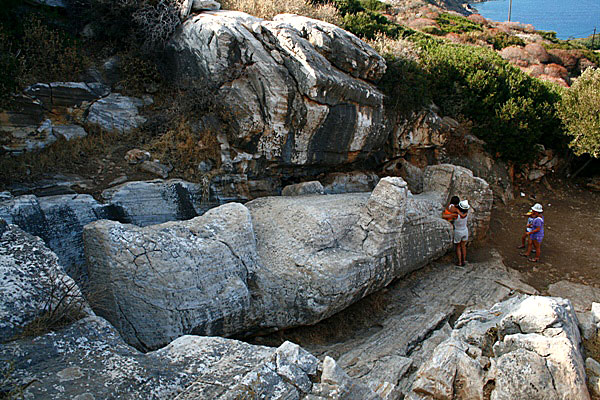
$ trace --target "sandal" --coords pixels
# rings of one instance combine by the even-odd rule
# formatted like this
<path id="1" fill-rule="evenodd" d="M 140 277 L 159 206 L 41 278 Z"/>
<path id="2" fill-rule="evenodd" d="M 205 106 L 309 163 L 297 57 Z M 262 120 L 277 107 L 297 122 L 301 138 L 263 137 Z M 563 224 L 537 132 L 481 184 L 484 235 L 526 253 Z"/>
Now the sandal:
<path id="1" fill-rule="evenodd" d="M 526 248 L 526 245 L 520 245 L 522 246 L 518 246 L 517 249 L 522 249 Z"/>
<path id="2" fill-rule="evenodd" d="M 540 260 L 536 258 L 529 258 L 528 261 L 531 262 L 537 262 Z"/>

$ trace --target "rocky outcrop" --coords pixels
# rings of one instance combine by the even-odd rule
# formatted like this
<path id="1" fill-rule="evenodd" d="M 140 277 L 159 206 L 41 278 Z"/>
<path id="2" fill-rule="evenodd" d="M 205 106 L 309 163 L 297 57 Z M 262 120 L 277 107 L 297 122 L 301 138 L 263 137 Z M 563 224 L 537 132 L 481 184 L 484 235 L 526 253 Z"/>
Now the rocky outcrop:
<path id="1" fill-rule="evenodd" d="M 469 262 L 467 268 L 458 268 L 445 262 L 436 262 L 393 283 L 382 292 L 375 294 L 373 299 L 366 299 L 357 307 L 343 311 L 334 317 L 328 324 L 322 323 L 313 329 L 317 336 L 307 348 L 316 355 L 326 354 L 334 357 L 350 376 L 366 384 L 386 399 L 397 399 L 408 394 L 416 378 L 415 373 L 422 365 L 426 365 L 437 346 L 450 337 L 455 321 L 465 308 L 489 307 L 517 292 L 535 294 L 536 290 L 521 282 L 519 273 L 504 266 L 498 253 L 480 262 Z M 329 337 L 328 325 L 355 319 L 359 321 L 368 320 L 364 328 L 354 328 L 361 332 L 337 332 Z M 316 332 L 326 332 L 320 337 Z M 363 316 L 360 310 L 369 317 Z"/>
<path id="2" fill-rule="evenodd" d="M 460 168 L 441 166 L 439 170 L 449 174 L 449 180 L 434 185 L 435 177 L 428 179 L 430 191 L 414 197 L 401 178 L 383 178 L 372 193 L 267 197 L 254 200 L 245 205 L 229 204 L 211 210 L 202 216 L 185 222 L 171 223 L 143 228 L 107 221 L 98 221 L 85 228 L 84 237 L 91 284 L 109 288 L 111 303 L 104 306 L 106 316 L 129 342 L 141 348 L 156 348 L 183 334 L 194 333 L 227 335 L 264 330 L 273 330 L 317 322 L 332 315 L 370 293 L 440 257 L 451 247 L 451 225 L 439 217 L 444 206 L 441 201 L 451 189 L 456 191 L 467 190 L 467 182 L 479 182 Z M 486 193 L 484 188 L 471 185 L 469 189 L 472 201 L 484 208 L 485 200 L 478 203 L 474 196 Z"/>
<path id="3" fill-rule="evenodd" d="M 100 218 L 118 219 L 119 213 L 114 207 L 102 205 L 89 195 L 64 195 L 41 197 L 30 195 L 24 195 L 0 201 L 0 217 L 12 224 L 18 225 L 23 230 L 33 235 L 41 237 L 47 245 L 58 257 L 60 263 L 71 276 L 79 276 L 85 273 L 82 235 L 83 227 L 87 224 Z"/>
<path id="4" fill-rule="evenodd" d="M 484 392 L 493 399 L 512 399 L 519 398 L 542 399 L 589 399 L 584 364 L 580 350 L 581 341 L 574 311 L 569 301 L 558 298 L 532 297 L 516 297 L 495 305 L 490 310 L 473 310 L 462 315 L 458 320 L 450 337 L 436 348 L 430 360 L 421 366 L 408 398 L 412 400 L 436 398 L 457 398 L 484 399 Z"/>
<path id="5" fill-rule="evenodd" d="M 469 239 L 483 239 L 487 233 L 491 216 L 491 210 L 493 202 L 493 195 L 489 186 L 485 180 L 473 176 L 472 172 L 466 168 L 447 164 L 442 164 L 426 167 L 424 174 L 424 193 L 429 193 L 438 196 L 439 203 L 446 205 L 451 197 L 455 195 L 462 199 L 468 200 L 471 207 L 469 211 L 469 225 L 471 234 Z"/>
<path id="6" fill-rule="evenodd" d="M 63 318 L 75 320 L 92 312 L 76 284 L 64 271 L 58 263 L 57 256 L 48 249 L 40 238 L 30 235 L 14 225 L 5 225 L 4 231 L 0 233 L 0 286 L 0 343 L 12 340 L 24 332 L 27 326 L 37 320 L 45 320 L 40 325 L 55 323 Z"/>
<path id="7" fill-rule="evenodd" d="M 138 108 L 143 107 L 145 104 L 143 100 L 137 98 L 129 97 L 117 93 L 113 93 L 93 103 L 89 108 L 86 123 L 97 125 L 106 131 L 113 132 L 126 133 L 142 125 L 147 119 L 140 115 Z"/>
<path id="8" fill-rule="evenodd" d="M 233 203 L 210 210 L 202 216 L 180 223 L 171 222 L 144 228 L 103 220 L 87 225 L 84 232 L 90 287 L 108 293 L 107 299 L 100 307 L 98 312 L 113 324 L 128 343 L 145 350 L 158 348 L 186 333 L 209 335 L 230 335 L 238 332 L 248 325 L 251 294 L 248 287 L 248 275 L 256 270 L 256 246 L 249 213 L 243 205 Z"/>
<path id="9" fill-rule="evenodd" d="M 331 358 L 321 363 L 313 356 L 293 343 L 287 342 L 276 348 L 252 345 L 234 340 L 215 337 L 183 336 L 160 350 L 144 354 L 125 344 L 114 329 L 101 317 L 90 317 L 79 321 L 63 330 L 27 340 L 14 341 L 0 347 L 0 357 L 4 360 L 11 360 L 14 371 L 0 383 L 0 391 L 22 391 L 24 398 L 69 399 L 113 398 L 116 394 L 123 399 L 186 399 L 247 398 L 254 395 L 264 398 L 329 399 L 336 395 L 351 399 L 377 399 L 376 395 L 364 386 L 345 375 Z"/>
<path id="10" fill-rule="evenodd" d="M 175 220 L 186 220 L 200 215 L 209 208 L 207 201 L 204 187 L 200 184 L 192 183 L 176 179 L 171 180 L 160 180 L 128 182 L 108 189 L 102 192 L 102 198 L 108 203 L 118 208 L 122 213 L 121 221 L 141 226 L 147 226 Z"/>
<path id="11" fill-rule="evenodd" d="M 134 98 L 111 92 L 110 87 L 101 83 L 67 82 L 53 82 L 51 83 L 37 83 L 24 89 L 23 94 L 14 97 L 10 109 L 0 112 L 0 137 L 3 151 L 14 155 L 42 149 L 62 138 L 69 140 L 88 136 L 83 125 L 87 123 L 96 125 L 108 132 L 128 132 L 144 123 L 146 119 L 139 114 L 139 108 L 153 101 L 148 97 L 147 102 Z"/>
<path id="12" fill-rule="evenodd" d="M 236 126 L 227 139 L 236 152 L 259 156 L 270 162 L 276 162 L 285 165 L 343 164 L 366 158 L 385 141 L 386 135 L 383 111 L 383 95 L 369 81 L 379 78 L 385 70 L 385 62 L 371 48 L 348 32 L 324 22 L 293 15 L 279 15 L 272 21 L 266 21 L 243 13 L 230 11 L 216 11 L 203 13 L 187 19 L 171 41 L 170 46 L 178 80 L 194 86 L 194 79 L 210 82 L 217 90 L 220 100 L 236 117 Z"/>

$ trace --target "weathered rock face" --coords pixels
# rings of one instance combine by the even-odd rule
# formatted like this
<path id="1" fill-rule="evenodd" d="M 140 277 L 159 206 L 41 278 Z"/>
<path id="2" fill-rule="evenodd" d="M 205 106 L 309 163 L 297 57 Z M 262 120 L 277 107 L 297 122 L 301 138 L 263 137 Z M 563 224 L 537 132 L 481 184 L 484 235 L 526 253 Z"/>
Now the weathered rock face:
<path id="1" fill-rule="evenodd" d="M 125 399 L 224 399 L 247 398 L 251 395 L 259 395 L 264 398 L 329 399 L 338 394 L 349 399 L 377 399 L 376 395 L 364 386 L 348 377 L 330 358 L 321 363 L 313 356 L 293 343 L 287 342 L 276 348 L 257 346 L 233 340 L 215 337 L 183 336 L 159 351 L 143 354 L 125 344 L 111 325 L 101 317 L 91 317 L 79 321 L 64 330 L 32 339 L 12 342 L 0 347 L 0 357 L 14 362 L 14 370 L 8 379 L 1 382 L 0 390 L 23 387 L 24 398 L 71 399 L 113 398 L 116 394 Z"/>
<path id="2" fill-rule="evenodd" d="M 176 179 L 165 181 L 161 180 L 128 182 L 103 191 L 102 196 L 105 201 L 120 209 L 122 213 L 121 221 L 141 226 L 147 226 L 175 220 L 186 220 L 200 215 L 209 208 L 203 185 L 188 182 Z"/>
<path id="3" fill-rule="evenodd" d="M 316 355 L 327 354 L 335 358 L 348 374 L 377 391 L 383 398 L 393 400 L 408 395 L 416 378 L 415 373 L 423 365 L 427 365 L 435 348 L 451 336 L 453 322 L 463 309 L 482 306 L 489 307 L 516 292 L 536 293 L 534 289 L 521 282 L 518 273 L 505 267 L 496 253 L 492 258 L 482 262 L 470 262 L 468 268 L 457 268 L 444 262 L 434 263 L 388 286 L 384 295 L 376 294 L 385 305 L 370 318 L 373 324 L 367 332 L 365 328 L 358 334 L 348 333 L 345 339 L 337 337 L 332 340 L 314 340 L 315 345 L 307 347 Z M 343 311 L 334 319 L 344 319 L 347 311 Z M 349 311 L 350 318 L 356 318 L 356 309 Z"/>
<path id="4" fill-rule="evenodd" d="M 480 178 L 474 177 L 471 171 L 465 168 L 448 164 L 441 164 L 427 167 L 424 174 L 424 193 L 431 192 L 441 195 L 440 202 L 446 205 L 451 197 L 455 195 L 462 199 L 467 199 L 472 208 L 469 211 L 469 225 L 471 233 L 470 239 L 479 238 L 484 238 L 488 230 L 493 200 L 493 194 L 487 182 Z"/>
<path id="5" fill-rule="evenodd" d="M 191 77 L 208 81 L 218 89 L 221 103 L 226 105 L 236 117 L 237 127 L 227 140 L 238 151 L 260 156 L 268 160 L 290 165 L 341 164 L 365 158 L 385 141 L 383 106 L 383 96 L 368 80 L 378 79 L 385 70 L 385 62 L 371 48 L 349 33 L 327 23 L 293 15 L 279 15 L 272 21 L 265 21 L 242 13 L 230 11 L 205 12 L 186 20 L 170 44 L 179 80 L 187 80 Z"/>
<path id="6" fill-rule="evenodd" d="M 41 237 L 57 256 L 61 264 L 70 275 L 75 276 L 85 273 L 82 235 L 83 227 L 87 224 L 100 218 L 116 219 L 119 214 L 114 207 L 102 205 L 89 195 L 65 195 L 42 197 L 38 197 L 31 195 L 25 195 L 0 201 L 0 218 L 4 219 L 9 223 L 17 225 L 25 231 L 33 235 Z"/>
<path id="7" fill-rule="evenodd" d="M 90 106 L 86 122 L 100 126 L 103 129 L 110 132 L 126 133 L 142 125 L 147 119 L 140 115 L 138 108 L 144 106 L 144 102 L 140 99 L 124 96 L 117 93 L 113 93 L 95 102 Z"/>
<path id="8" fill-rule="evenodd" d="M 233 203 L 210 210 L 202 216 L 180 223 L 167 223 L 144 228 L 103 220 L 87 225 L 84 232 L 85 249 L 89 268 L 90 287 L 108 292 L 107 299 L 98 312 L 115 326 L 128 343 L 145 350 L 157 348 L 188 332 L 206 335 L 230 335 L 245 326 L 250 305 L 250 295 L 248 287 L 248 274 L 255 270 L 256 246 L 249 213 L 243 205 Z"/>
<path id="9" fill-rule="evenodd" d="M 85 122 L 98 125 L 107 132 L 127 132 L 141 125 L 146 119 L 139 114 L 139 107 L 146 105 L 142 100 L 110 92 L 110 87 L 100 83 L 68 82 L 54 82 L 50 83 L 38 83 L 24 89 L 23 94 L 15 97 L 10 110 L 3 110 L 0 114 L 0 137 L 3 151 L 13 154 L 19 154 L 44 148 L 62 138 L 69 140 L 84 137 L 88 134 L 82 126 Z"/>
<path id="10" fill-rule="evenodd" d="M 439 181 L 432 175 L 428 181 L 428 192 L 413 197 L 401 178 L 383 178 L 372 193 L 267 197 L 254 200 L 244 206 L 232 203 L 211 210 L 202 216 L 185 222 L 171 223 L 143 228 L 106 221 L 100 221 L 87 226 L 83 232 L 92 285 L 110 288 L 112 303 L 103 307 L 111 311 L 106 316 L 119 330 L 129 343 L 141 348 L 155 348 L 183 334 L 197 333 L 226 335 L 315 323 L 336 313 L 359 299 L 443 255 L 451 246 L 451 225 L 440 218 L 444 204 L 441 200 L 452 190 L 462 190 L 462 183 L 473 177 L 463 177 L 464 169 L 440 166 L 450 177 Z M 471 197 L 481 193 L 470 189 Z"/>
<path id="11" fill-rule="evenodd" d="M 543 399 L 589 399 L 584 365 L 580 350 L 580 339 L 576 316 L 569 300 L 532 296 L 528 297 L 516 297 L 495 305 L 489 310 L 476 310 L 465 313 L 457 321 L 451 337 L 437 347 L 428 363 L 421 366 L 408 398 L 413 400 L 435 398 L 456 398 L 483 399 L 485 390 L 491 392 L 491 399 L 513 399 L 518 398 Z"/>
<path id="12" fill-rule="evenodd" d="M 78 318 L 91 312 L 78 287 L 59 265 L 56 255 L 48 249 L 40 238 L 30 235 L 14 225 L 8 225 L 0 235 L 0 301 L 0 342 L 7 341 L 22 333 L 26 325 L 43 316 L 54 321 L 58 320 L 60 315 L 70 318 Z"/>

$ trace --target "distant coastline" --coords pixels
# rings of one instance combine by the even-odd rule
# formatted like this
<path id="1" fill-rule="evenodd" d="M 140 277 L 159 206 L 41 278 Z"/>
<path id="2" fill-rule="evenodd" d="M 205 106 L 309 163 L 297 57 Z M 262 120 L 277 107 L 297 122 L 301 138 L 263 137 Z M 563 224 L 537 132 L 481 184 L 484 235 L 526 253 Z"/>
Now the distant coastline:
<path id="1" fill-rule="evenodd" d="M 522 1 L 514 0 L 512 6 L 512 21 L 533 25 L 537 30 L 552 31 L 556 32 L 559 39 L 584 38 L 592 35 L 594 28 L 597 28 L 596 34 L 600 33 L 600 1 L 594 0 L 534 0 Z M 470 0 L 463 2 L 463 6 L 468 12 L 479 13 L 487 19 L 499 22 L 508 21 L 509 0 Z"/>

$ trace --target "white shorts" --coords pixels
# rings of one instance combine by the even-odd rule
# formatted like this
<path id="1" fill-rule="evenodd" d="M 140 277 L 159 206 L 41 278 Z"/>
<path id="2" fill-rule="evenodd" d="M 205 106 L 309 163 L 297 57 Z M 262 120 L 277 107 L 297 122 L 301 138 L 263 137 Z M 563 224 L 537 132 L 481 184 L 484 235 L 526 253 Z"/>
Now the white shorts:
<path id="1" fill-rule="evenodd" d="M 454 243 L 457 244 L 461 242 L 462 241 L 467 241 L 468 239 L 469 233 L 468 235 L 468 230 L 455 230 L 454 233 Z"/>

